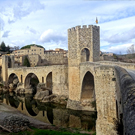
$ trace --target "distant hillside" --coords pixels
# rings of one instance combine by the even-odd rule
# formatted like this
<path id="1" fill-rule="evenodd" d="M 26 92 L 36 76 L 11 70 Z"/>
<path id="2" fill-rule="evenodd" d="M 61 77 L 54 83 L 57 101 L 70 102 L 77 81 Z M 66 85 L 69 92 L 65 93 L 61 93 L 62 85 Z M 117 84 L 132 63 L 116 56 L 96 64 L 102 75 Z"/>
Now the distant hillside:
<path id="1" fill-rule="evenodd" d="M 41 48 L 45 48 L 43 46 L 34 44 L 32 44 L 24 46 L 20 49 L 29 49 L 30 47 L 35 45 Z"/>

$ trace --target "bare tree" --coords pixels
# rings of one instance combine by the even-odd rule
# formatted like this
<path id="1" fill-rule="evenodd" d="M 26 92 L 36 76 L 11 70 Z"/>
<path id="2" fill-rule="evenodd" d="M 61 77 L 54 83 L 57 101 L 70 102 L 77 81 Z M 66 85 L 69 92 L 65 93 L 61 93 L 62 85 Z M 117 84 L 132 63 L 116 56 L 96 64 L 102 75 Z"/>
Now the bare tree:
<path id="1" fill-rule="evenodd" d="M 19 50 L 19 46 L 14 46 L 14 50 Z"/>
<path id="2" fill-rule="evenodd" d="M 127 48 L 127 54 L 131 54 L 135 53 L 134 46 L 134 44 L 131 45 L 131 46 Z"/>

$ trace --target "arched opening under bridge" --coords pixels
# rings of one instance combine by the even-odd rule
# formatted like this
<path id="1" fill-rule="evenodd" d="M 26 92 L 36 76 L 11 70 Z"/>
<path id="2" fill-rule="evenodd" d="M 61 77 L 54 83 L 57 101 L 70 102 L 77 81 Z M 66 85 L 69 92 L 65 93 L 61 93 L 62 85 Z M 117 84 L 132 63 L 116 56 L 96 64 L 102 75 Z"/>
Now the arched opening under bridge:
<path id="1" fill-rule="evenodd" d="M 10 74 L 10 75 L 8 79 L 8 84 L 10 89 L 13 90 L 17 88 L 17 85 L 19 82 L 18 76 L 14 73 Z"/>
<path id="2" fill-rule="evenodd" d="M 26 89 L 29 89 L 33 91 L 31 92 L 35 94 L 37 91 L 37 86 L 39 82 L 39 80 L 37 76 L 33 73 L 30 73 L 26 76 L 24 85 Z"/>
<path id="3" fill-rule="evenodd" d="M 47 90 L 48 88 L 51 95 L 52 92 L 52 85 L 53 87 L 52 78 L 52 72 L 51 72 L 47 75 L 46 80 L 46 84 Z"/>
<path id="4" fill-rule="evenodd" d="M 95 97 L 94 84 L 94 76 L 88 71 L 85 75 L 83 79 L 82 86 L 82 92 L 81 90 L 82 94 L 81 92 L 81 98 L 82 100 L 89 99 L 92 101 L 95 101 Z"/>

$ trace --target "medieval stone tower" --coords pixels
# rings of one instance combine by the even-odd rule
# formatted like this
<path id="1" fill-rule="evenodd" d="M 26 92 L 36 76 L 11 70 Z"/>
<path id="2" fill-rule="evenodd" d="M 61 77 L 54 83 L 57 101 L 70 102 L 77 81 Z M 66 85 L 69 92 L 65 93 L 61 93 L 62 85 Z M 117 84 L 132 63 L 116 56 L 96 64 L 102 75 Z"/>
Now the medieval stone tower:
<path id="1" fill-rule="evenodd" d="M 80 76 L 79 63 L 87 61 L 94 62 L 99 60 L 100 46 L 100 30 L 99 26 L 87 25 L 89 26 L 86 25 L 82 26 L 77 26 L 70 29 L 68 29 L 68 72 L 69 78 L 68 76 L 69 84 L 69 94 L 70 100 L 75 101 L 80 101 L 80 89 L 81 91 L 80 84 Z"/>

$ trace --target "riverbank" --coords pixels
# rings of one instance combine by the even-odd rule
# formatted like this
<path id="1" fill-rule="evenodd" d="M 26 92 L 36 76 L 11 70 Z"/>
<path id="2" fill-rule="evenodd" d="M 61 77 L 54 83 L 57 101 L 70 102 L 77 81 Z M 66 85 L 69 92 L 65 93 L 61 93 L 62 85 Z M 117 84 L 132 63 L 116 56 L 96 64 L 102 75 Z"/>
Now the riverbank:
<path id="1" fill-rule="evenodd" d="M 55 126 L 54 126 L 50 124 L 45 123 L 30 117 L 23 114 L 21 112 L 14 108 L 5 104 L 1 103 L 0 104 L 0 125 L 2 125 L 2 123 L 5 117 L 11 115 L 16 115 L 22 117 L 24 117 L 28 119 L 30 123 L 30 126 L 35 128 L 38 129 L 48 129 L 53 130 L 57 131 L 55 130 L 59 131 L 64 130 L 59 127 Z M 78 131 L 80 130 L 74 131 L 76 130 L 70 128 L 68 129 L 64 129 L 67 131 L 71 132 L 86 133 L 91 135 L 95 132 L 82 131 Z M 11 135 L 11 134 L 12 133 L 8 134 Z M 31 132 L 30 130 L 29 132 Z M 1 133 L 2 135 L 2 132 Z"/>

